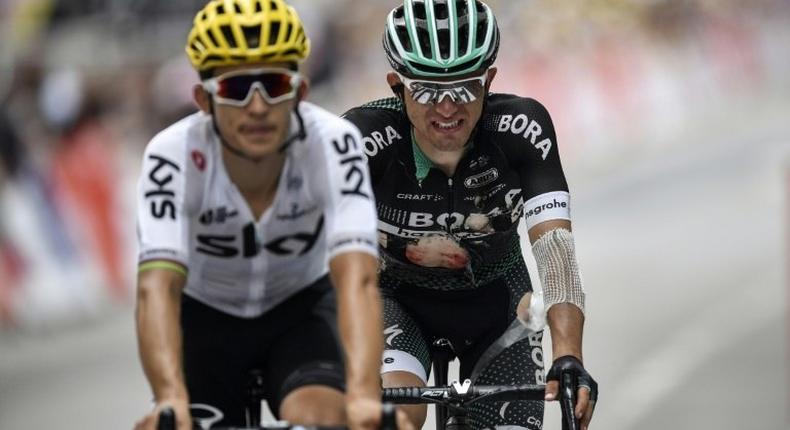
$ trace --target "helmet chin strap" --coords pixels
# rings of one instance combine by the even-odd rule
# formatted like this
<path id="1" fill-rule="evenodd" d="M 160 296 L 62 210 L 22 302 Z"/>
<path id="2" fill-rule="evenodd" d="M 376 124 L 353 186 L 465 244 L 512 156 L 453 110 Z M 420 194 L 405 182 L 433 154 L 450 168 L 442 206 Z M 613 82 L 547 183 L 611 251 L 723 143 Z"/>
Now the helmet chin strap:
<path id="1" fill-rule="evenodd" d="M 256 163 L 263 161 L 267 156 L 252 156 L 238 148 L 234 147 L 228 143 L 221 133 L 216 121 L 213 98 L 209 99 L 210 112 L 212 119 L 212 124 L 215 132 L 224 148 L 239 157 Z M 283 153 L 295 140 L 304 140 L 307 136 L 303 119 L 298 109 L 298 100 L 294 107 L 293 112 L 296 117 L 298 125 L 298 129 L 296 133 L 285 139 L 278 147 L 278 152 Z"/>
<path id="2" fill-rule="evenodd" d="M 291 144 L 297 140 L 305 140 L 307 136 L 306 130 L 305 130 L 303 118 L 299 112 L 298 107 L 298 100 L 294 107 L 293 112 L 295 115 L 297 120 L 298 128 L 297 132 L 286 139 L 281 144 L 278 149 L 279 152 L 284 152 Z"/>

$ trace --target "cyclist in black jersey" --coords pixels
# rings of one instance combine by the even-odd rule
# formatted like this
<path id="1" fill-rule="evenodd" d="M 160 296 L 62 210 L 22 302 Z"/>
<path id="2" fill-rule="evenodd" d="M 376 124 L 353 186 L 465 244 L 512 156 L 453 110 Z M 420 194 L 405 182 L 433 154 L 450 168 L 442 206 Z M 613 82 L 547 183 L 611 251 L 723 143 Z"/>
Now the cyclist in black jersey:
<path id="1" fill-rule="evenodd" d="M 262 376 L 263 395 L 275 416 L 294 424 L 332 426 L 348 425 L 352 430 L 377 429 L 381 416 L 379 361 L 382 350 L 381 304 L 377 280 L 376 212 L 358 129 L 350 123 L 304 100 L 308 85 L 298 68 L 309 52 L 309 43 L 295 10 L 282 0 L 211 0 L 196 16 L 186 44 L 187 54 L 203 82 L 192 90 L 199 110 L 157 134 L 146 148 L 137 193 L 139 258 L 137 300 L 137 334 L 142 364 L 157 406 L 135 425 L 138 430 L 154 430 L 160 410 L 172 406 L 179 430 L 191 429 L 188 403 L 219 409 L 224 415 L 218 426 L 243 428 L 258 417 L 244 417 L 251 373 Z"/>
<path id="2" fill-rule="evenodd" d="M 393 69 L 386 78 L 396 97 L 367 103 L 343 114 L 361 129 L 379 215 L 380 281 L 384 303 L 385 351 L 381 370 L 385 387 L 425 385 L 431 366 L 430 344 L 438 338 L 449 339 L 460 361 L 460 376 L 480 384 L 547 383 L 546 400 L 557 399 L 559 374 L 569 371 L 578 382 L 576 413 L 585 429 L 589 426 L 597 396 L 597 385 L 582 365 L 582 334 L 584 318 L 584 299 L 571 232 L 569 191 L 560 162 L 555 132 L 549 113 L 536 99 L 488 92 L 497 71 L 493 66 L 499 43 L 499 31 L 492 10 L 480 0 L 406 0 L 388 14 L 383 37 L 384 50 Z M 497 425 L 541 429 L 543 417 L 543 402 L 515 402 L 511 404 L 478 406 L 472 412 Z M 533 294 L 516 227 L 524 218 L 543 287 L 544 308 L 539 307 L 540 294 Z M 546 319 L 552 335 L 552 365 L 544 377 L 541 331 L 534 323 Z M 407 412 L 417 428 L 425 421 L 425 406 L 411 406 Z"/>

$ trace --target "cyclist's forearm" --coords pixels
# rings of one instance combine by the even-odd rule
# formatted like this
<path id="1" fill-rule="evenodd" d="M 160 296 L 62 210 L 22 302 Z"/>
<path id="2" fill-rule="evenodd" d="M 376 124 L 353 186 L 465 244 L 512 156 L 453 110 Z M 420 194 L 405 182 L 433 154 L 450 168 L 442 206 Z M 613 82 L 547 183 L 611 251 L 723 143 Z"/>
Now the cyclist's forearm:
<path id="1" fill-rule="evenodd" d="M 570 233 L 572 229 L 570 221 L 562 218 L 542 222 L 530 228 L 528 232 L 544 291 L 544 299 L 549 307 L 546 319 L 551 333 L 553 358 L 569 355 L 582 359 L 582 339 L 584 315 L 577 301 L 581 302 L 582 308 L 584 296 L 578 273 L 574 247 Z M 553 238 L 552 234 L 561 231 L 566 233 L 560 240 L 544 241 Z M 561 298 L 560 304 L 551 300 Z M 576 291 L 573 287 L 578 287 Z"/>
<path id="2" fill-rule="evenodd" d="M 349 397 L 363 397 L 379 399 L 380 395 L 380 382 L 379 367 L 383 348 L 381 303 L 379 294 L 375 259 L 367 254 L 356 258 L 352 257 L 338 261 L 333 260 L 333 280 L 338 292 L 338 314 L 340 334 L 345 351 L 347 379 L 347 393 Z"/>
<path id="3" fill-rule="evenodd" d="M 356 292 L 350 291 L 345 295 L 346 299 L 340 301 L 340 326 L 341 336 L 346 350 L 347 388 L 348 396 L 353 397 L 367 397 L 378 398 L 380 394 L 380 375 L 379 371 L 382 353 L 382 342 L 381 307 L 376 282 L 369 282 L 357 288 Z"/>
<path id="4" fill-rule="evenodd" d="M 552 306 L 549 310 L 547 316 L 547 322 L 550 329 L 552 342 L 552 355 L 555 359 L 562 356 L 569 355 L 573 355 L 582 361 L 582 343 L 584 316 L 581 310 L 574 305 L 567 303 L 560 303 Z"/>
<path id="5" fill-rule="evenodd" d="M 138 287 L 138 300 L 136 314 L 139 352 L 144 370 L 155 396 L 157 400 L 168 398 L 187 398 L 181 363 L 182 338 L 180 328 L 180 287 L 176 285 L 158 285 L 149 278 L 148 282 L 141 281 Z"/>

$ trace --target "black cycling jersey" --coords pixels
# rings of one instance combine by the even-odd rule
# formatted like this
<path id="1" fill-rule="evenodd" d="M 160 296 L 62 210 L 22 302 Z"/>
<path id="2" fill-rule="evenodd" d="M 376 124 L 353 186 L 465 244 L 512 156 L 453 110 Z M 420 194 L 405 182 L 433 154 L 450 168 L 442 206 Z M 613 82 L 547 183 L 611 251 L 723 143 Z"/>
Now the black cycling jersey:
<path id="1" fill-rule="evenodd" d="M 414 145 L 411 138 L 411 126 L 399 100 L 395 98 L 382 99 L 350 110 L 344 116 L 361 129 L 377 204 L 383 283 L 390 274 L 402 281 L 440 289 L 474 288 L 496 278 L 513 265 L 523 264 L 516 231 L 521 215 L 525 216 L 528 228 L 549 219 L 569 219 L 569 193 L 558 153 L 554 128 L 548 111 L 537 100 L 505 94 L 490 94 L 475 133 L 453 176 L 449 177 L 440 170 L 432 168 L 424 178 L 418 179 Z"/>
<path id="2" fill-rule="evenodd" d="M 557 150 L 555 133 L 548 111 L 536 100 L 503 94 L 489 94 L 476 131 L 452 178 L 430 164 L 412 140 L 410 123 L 398 98 L 379 100 L 354 109 L 343 115 L 361 129 L 377 205 L 381 267 L 380 282 L 384 306 L 385 348 L 381 372 L 405 371 L 427 381 L 431 363 L 429 347 L 437 337 L 451 340 L 460 361 L 460 376 L 481 384 L 544 384 L 541 333 L 530 333 L 515 319 L 518 302 L 532 288 L 516 230 L 523 214 L 528 229 L 550 219 L 569 219 L 569 193 Z M 544 402 L 518 402 L 503 404 L 477 404 L 471 416 L 475 427 L 483 426 L 474 419 L 481 416 L 494 425 L 540 429 Z"/>

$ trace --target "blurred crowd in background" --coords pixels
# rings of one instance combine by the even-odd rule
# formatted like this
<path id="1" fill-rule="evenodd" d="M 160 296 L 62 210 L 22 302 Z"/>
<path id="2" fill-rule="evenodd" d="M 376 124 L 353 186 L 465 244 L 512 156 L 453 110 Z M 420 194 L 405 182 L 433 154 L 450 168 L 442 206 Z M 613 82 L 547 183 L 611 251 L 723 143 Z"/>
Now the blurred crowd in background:
<path id="1" fill-rule="evenodd" d="M 135 268 L 135 186 L 143 148 L 155 133 L 196 109 L 191 100 L 191 88 L 197 82 L 182 49 L 194 15 L 206 0 L 0 0 L 0 330 L 29 330 L 93 318 L 133 303 Z M 678 129 L 723 110 L 746 121 L 771 104 L 790 103 L 790 0 L 490 0 L 503 33 L 494 90 L 534 97 L 547 106 L 553 117 L 566 170 L 580 169 L 602 176 L 627 157 L 669 146 L 695 143 L 672 141 Z M 305 22 L 314 49 L 304 70 L 313 83 L 309 100 L 339 114 L 356 104 L 391 94 L 383 79 L 388 67 L 381 48 L 381 34 L 386 13 L 397 4 L 397 0 L 291 0 Z"/>

